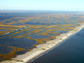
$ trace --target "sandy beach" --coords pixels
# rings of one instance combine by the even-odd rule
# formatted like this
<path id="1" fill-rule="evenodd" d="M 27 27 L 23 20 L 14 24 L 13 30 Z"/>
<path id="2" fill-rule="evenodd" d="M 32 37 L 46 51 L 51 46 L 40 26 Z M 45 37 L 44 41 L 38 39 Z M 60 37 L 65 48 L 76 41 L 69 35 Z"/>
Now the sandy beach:
<path id="1" fill-rule="evenodd" d="M 45 43 L 46 44 L 37 45 L 37 47 L 32 49 L 30 52 L 26 52 L 25 54 L 19 55 L 18 54 L 15 58 L 11 58 L 14 60 L 8 61 L 4 61 L 0 62 L 1 63 L 27 63 L 28 62 L 29 63 L 30 61 L 34 61 L 32 60 L 40 56 L 44 53 L 52 49 L 60 44 L 66 39 L 70 37 L 72 35 L 76 33 L 81 30 L 84 26 L 82 23 L 81 25 L 77 27 L 71 31 L 70 31 L 67 33 L 60 34 L 60 35 L 55 38 L 57 39 L 54 39 Z"/>

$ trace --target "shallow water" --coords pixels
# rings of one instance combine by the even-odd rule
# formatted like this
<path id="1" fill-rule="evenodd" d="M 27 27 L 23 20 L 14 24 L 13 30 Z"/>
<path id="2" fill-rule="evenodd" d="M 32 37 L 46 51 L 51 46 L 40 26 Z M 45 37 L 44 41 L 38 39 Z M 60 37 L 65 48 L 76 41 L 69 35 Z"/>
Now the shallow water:
<path id="1" fill-rule="evenodd" d="M 55 48 L 51 51 L 46 54 L 45 54 L 42 56 L 38 58 L 32 62 L 30 63 L 84 63 L 84 29 L 81 30 L 77 33 L 64 41 L 63 42 L 63 43 L 59 45 L 59 46 Z"/>
<path id="2" fill-rule="evenodd" d="M 5 54 L 8 55 L 6 54 L 10 54 L 11 57 L 11 51 L 15 52 L 16 53 L 14 53 L 16 57 L 16 55 L 24 53 L 24 52 L 26 52 L 19 48 L 22 48 L 26 50 L 26 51 L 30 51 L 28 50 L 31 49 L 37 45 L 53 39 L 57 36 L 61 34 L 62 33 L 66 33 L 71 30 L 77 26 L 78 26 L 79 23 L 84 22 L 83 14 L 81 14 L 70 12 L 46 12 L 42 11 L 38 12 L 34 11 L 35 12 L 25 12 L 27 13 L 21 12 L 23 13 L 19 12 L 21 13 L 18 12 L 10 13 L 11 12 L 7 13 L 0 13 L 0 56 L 1 54 L 0 59 L 2 56 L 4 60 L 5 58 Z M 18 51 L 18 50 L 22 50 L 20 51 Z M 55 25 L 57 26 L 52 26 Z M 16 51 L 14 50 L 17 50 L 17 51 Z M 6 57 L 8 57 L 7 55 Z M 76 18 L 77 17 L 79 18 Z"/>

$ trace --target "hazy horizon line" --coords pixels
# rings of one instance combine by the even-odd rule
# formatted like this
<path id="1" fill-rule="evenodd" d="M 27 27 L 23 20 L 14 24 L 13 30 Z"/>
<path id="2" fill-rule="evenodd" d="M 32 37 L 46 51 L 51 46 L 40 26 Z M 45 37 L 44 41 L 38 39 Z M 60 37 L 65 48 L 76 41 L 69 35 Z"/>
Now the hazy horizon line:
<path id="1" fill-rule="evenodd" d="M 79 11 L 77 10 L 8 10 L 4 9 L 6 10 L 1 9 L 0 11 Z M 84 12 L 83 10 L 82 12 Z"/>

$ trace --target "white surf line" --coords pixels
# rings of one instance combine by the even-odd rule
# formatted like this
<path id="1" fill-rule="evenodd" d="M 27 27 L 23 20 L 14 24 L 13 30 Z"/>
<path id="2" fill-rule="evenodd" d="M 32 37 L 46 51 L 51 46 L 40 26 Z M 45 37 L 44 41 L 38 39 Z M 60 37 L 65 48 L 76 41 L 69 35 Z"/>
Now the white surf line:
<path id="1" fill-rule="evenodd" d="M 32 49 L 30 52 L 26 52 L 25 54 L 22 54 L 22 55 L 17 55 L 15 58 L 12 58 L 17 60 L 22 60 L 23 62 L 19 62 L 19 61 L 14 62 L 14 63 L 26 63 L 29 62 L 30 60 L 33 60 L 35 57 L 38 57 L 39 55 L 41 55 L 47 51 L 49 51 L 51 49 L 62 43 L 63 41 L 72 35 L 76 33 L 81 30 L 84 27 L 84 25 L 82 24 L 71 31 L 69 31 L 68 33 L 63 33 L 63 34 L 61 34 L 60 35 L 56 37 L 56 39 L 49 41 L 44 44 L 37 45 L 37 48 Z M 9 63 L 11 63 L 10 61 Z M 13 62 L 12 62 L 13 63 Z"/>
<path id="2" fill-rule="evenodd" d="M 36 56 L 40 55 L 54 47 L 55 47 L 64 40 L 67 39 L 67 38 L 81 30 L 84 26 L 84 25 L 81 25 L 77 27 L 73 30 L 68 32 L 69 33 L 64 33 L 59 36 L 56 37 L 56 39 L 46 42 L 45 44 L 37 45 L 37 48 L 32 49 L 31 51 L 21 55 L 19 55 L 14 59 L 22 60 L 24 61 L 19 63 L 25 63 L 31 60 L 33 60 L 33 58 L 38 57 Z M 15 62 L 18 63 L 20 62 Z"/>

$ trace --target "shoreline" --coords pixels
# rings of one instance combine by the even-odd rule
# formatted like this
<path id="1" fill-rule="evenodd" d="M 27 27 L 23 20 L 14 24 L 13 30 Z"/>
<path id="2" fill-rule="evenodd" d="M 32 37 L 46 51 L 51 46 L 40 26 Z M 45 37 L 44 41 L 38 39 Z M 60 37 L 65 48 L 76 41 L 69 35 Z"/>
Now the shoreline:
<path id="1" fill-rule="evenodd" d="M 80 26 L 78 26 L 71 31 L 67 32 L 68 33 L 63 33 L 58 36 L 54 39 L 50 41 L 49 41 L 44 44 L 37 45 L 37 47 L 28 52 L 24 53 L 26 54 L 18 55 L 14 58 L 11 58 L 15 60 L 9 61 L 4 61 L 0 62 L 1 63 L 27 63 L 25 62 L 29 63 L 36 59 L 37 58 L 38 58 L 43 55 L 47 53 L 53 49 L 61 44 L 62 44 L 62 42 L 74 34 L 80 31 L 84 26 L 83 24 L 80 24 Z M 17 61 L 18 60 L 20 61 Z"/>

